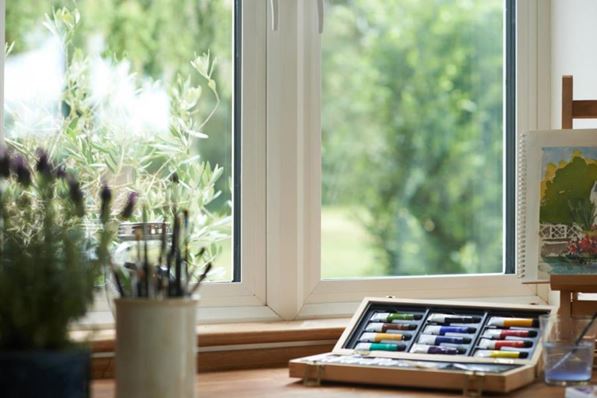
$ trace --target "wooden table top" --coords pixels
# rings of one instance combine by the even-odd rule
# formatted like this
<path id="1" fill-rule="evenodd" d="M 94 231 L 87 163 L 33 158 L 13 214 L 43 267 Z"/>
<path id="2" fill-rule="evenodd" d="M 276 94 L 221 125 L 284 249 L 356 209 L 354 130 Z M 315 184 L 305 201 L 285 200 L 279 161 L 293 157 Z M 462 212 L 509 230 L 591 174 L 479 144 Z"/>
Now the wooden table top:
<path id="1" fill-rule="evenodd" d="M 259 369 L 203 373 L 197 376 L 197 396 L 203 397 L 275 397 L 279 398 L 312 396 L 325 398 L 380 397 L 428 398 L 435 397 L 462 397 L 462 392 L 446 392 L 427 390 L 417 390 L 397 388 L 386 388 L 326 383 L 318 387 L 308 387 L 303 385 L 301 380 L 289 378 L 287 368 L 277 368 L 273 369 Z M 564 388 L 546 386 L 540 380 L 533 384 L 507 395 L 508 397 L 521 398 L 535 397 L 546 398 L 564 397 Z M 92 383 L 92 398 L 114 398 L 114 380 L 97 380 Z"/>

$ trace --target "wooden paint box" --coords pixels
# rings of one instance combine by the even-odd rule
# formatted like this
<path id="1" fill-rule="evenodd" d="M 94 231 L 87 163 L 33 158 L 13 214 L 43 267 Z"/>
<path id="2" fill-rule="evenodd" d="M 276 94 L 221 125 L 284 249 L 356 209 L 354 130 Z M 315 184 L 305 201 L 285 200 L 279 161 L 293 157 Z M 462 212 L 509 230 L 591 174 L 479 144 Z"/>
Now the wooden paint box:
<path id="1" fill-rule="evenodd" d="M 303 378 L 306 384 L 318 384 L 322 381 L 326 381 L 456 390 L 462 390 L 468 393 L 478 393 L 482 391 L 506 393 L 533 382 L 537 377 L 542 348 L 540 341 L 538 319 L 540 315 L 551 313 L 553 308 L 549 306 L 493 304 L 466 302 L 414 300 L 391 298 L 365 298 L 337 343 L 332 352 L 291 360 L 289 364 L 290 377 Z"/>

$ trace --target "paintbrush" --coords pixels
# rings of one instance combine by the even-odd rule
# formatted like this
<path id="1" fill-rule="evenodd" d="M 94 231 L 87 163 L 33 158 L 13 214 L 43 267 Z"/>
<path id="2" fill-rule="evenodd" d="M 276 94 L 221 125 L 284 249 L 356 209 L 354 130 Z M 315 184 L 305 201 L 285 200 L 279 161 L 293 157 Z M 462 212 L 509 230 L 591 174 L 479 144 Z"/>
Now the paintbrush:
<path id="1" fill-rule="evenodd" d="M 167 249 L 167 237 L 166 224 L 164 221 L 162 224 L 161 237 L 160 248 L 157 267 L 158 267 L 157 278 L 157 284 L 156 289 L 159 294 L 164 287 L 164 272 L 168 272 L 168 270 L 164 268 L 163 264 L 164 260 L 164 254 Z M 169 279 L 169 274 L 166 274 L 166 278 Z"/>
<path id="2" fill-rule="evenodd" d="M 182 268 L 183 262 L 182 257 L 179 250 L 176 253 L 176 265 L 175 272 L 176 286 L 175 284 L 176 289 L 175 293 L 176 297 L 182 297 L 183 295 L 182 284 Z"/>
<path id="3" fill-rule="evenodd" d="M 577 352 L 581 343 L 597 318 L 597 313 L 593 313 L 592 317 L 579 334 L 578 334 L 574 344 L 574 348 L 569 352 L 562 357 L 557 363 L 550 368 L 550 370 L 557 369 L 561 365 L 566 362 L 569 358 Z"/>
<path id="4" fill-rule="evenodd" d="M 179 248 L 178 248 L 180 232 L 180 222 L 179 217 L 175 213 L 173 230 L 172 234 L 171 249 L 169 254 L 168 269 L 168 274 L 170 275 L 171 262 L 174 261 L 174 267 L 175 265 L 174 274 L 174 281 L 169 281 L 169 287 L 168 296 L 175 296 L 178 294 L 180 283 L 181 271 L 179 261 Z"/>
<path id="5" fill-rule="evenodd" d="M 143 251 L 144 251 L 143 256 L 143 261 L 144 283 L 144 288 L 145 294 L 148 298 L 150 294 L 149 289 L 149 280 L 151 276 L 152 272 L 150 272 L 150 266 L 148 256 L 148 243 L 147 236 L 148 238 L 147 223 L 147 210 L 145 204 L 142 210 L 143 232 L 143 240 L 144 244 Z"/>
<path id="6" fill-rule="evenodd" d="M 199 288 L 201 284 L 206 278 L 212 267 L 212 263 L 210 262 L 209 262 L 193 288 L 189 293 L 189 296 L 192 296 Z"/>
<path id="7" fill-rule="evenodd" d="M 137 260 L 135 266 L 135 274 L 137 278 L 135 285 L 136 287 L 138 297 L 143 297 L 143 291 L 142 274 L 141 276 L 142 268 L 140 267 L 141 263 L 141 238 L 142 232 L 140 228 L 136 228 L 134 232 L 136 242 L 137 254 Z"/>
<path id="8" fill-rule="evenodd" d="M 167 288 L 166 295 L 169 296 L 172 288 L 171 273 L 171 265 L 173 256 L 171 252 L 169 252 L 166 257 L 166 279 L 167 277 L 166 284 Z"/>
<path id="9" fill-rule="evenodd" d="M 119 276 L 117 271 L 112 262 L 110 260 L 110 266 L 116 285 L 118 291 L 121 297 L 126 297 L 126 295 Z"/>
<path id="10" fill-rule="evenodd" d="M 192 281 L 195 277 L 196 272 L 199 268 L 200 267 L 196 267 L 192 272 L 186 282 L 185 291 L 189 291 L 189 286 L 192 282 Z M 206 251 L 206 247 L 202 247 L 198 253 L 197 254 L 198 260 L 201 261 Z"/>
<path id="11" fill-rule="evenodd" d="M 189 278 L 189 211 L 186 209 L 184 209 L 183 212 L 184 237 L 184 251 L 185 249 L 184 255 L 185 277 L 186 284 L 188 284 Z"/>

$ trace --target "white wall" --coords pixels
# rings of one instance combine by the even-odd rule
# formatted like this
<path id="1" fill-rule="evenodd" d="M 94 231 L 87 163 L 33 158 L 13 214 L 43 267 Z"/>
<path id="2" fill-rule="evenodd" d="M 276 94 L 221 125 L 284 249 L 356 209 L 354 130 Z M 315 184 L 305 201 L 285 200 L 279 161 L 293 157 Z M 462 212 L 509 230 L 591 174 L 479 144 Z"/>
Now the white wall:
<path id="1" fill-rule="evenodd" d="M 597 99 L 597 0 L 551 0 L 551 96 L 551 114 L 552 128 L 561 128 L 561 77 L 568 74 L 574 76 L 574 99 Z M 573 123 L 575 128 L 597 127 L 597 120 L 578 120 Z"/>

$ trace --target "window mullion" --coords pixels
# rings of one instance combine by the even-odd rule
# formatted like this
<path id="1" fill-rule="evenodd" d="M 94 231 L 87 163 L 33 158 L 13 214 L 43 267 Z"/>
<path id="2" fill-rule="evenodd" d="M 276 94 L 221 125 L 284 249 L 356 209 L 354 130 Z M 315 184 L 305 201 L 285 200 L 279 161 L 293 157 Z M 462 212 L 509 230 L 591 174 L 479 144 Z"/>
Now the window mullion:
<path id="1" fill-rule="evenodd" d="M 268 190 L 267 201 L 268 215 L 267 302 L 270 307 L 285 319 L 293 319 L 302 306 L 306 294 L 304 282 L 306 278 L 319 278 L 318 265 L 319 251 L 319 172 L 320 146 L 318 125 L 319 121 L 319 74 L 318 53 L 314 57 L 317 29 L 315 2 L 292 2 L 279 3 L 279 22 L 277 31 L 268 30 L 267 144 L 267 178 Z"/>
<path id="2" fill-rule="evenodd" d="M 278 9 L 278 30 L 268 29 L 267 38 L 267 224 L 267 305 L 285 319 L 292 319 L 298 310 L 298 289 L 297 280 L 299 276 L 298 257 L 300 248 L 297 230 L 299 221 L 298 217 L 297 182 L 297 108 L 298 51 L 297 44 L 297 2 L 279 2 Z M 268 12 L 268 22 L 273 17 L 271 8 Z"/>

